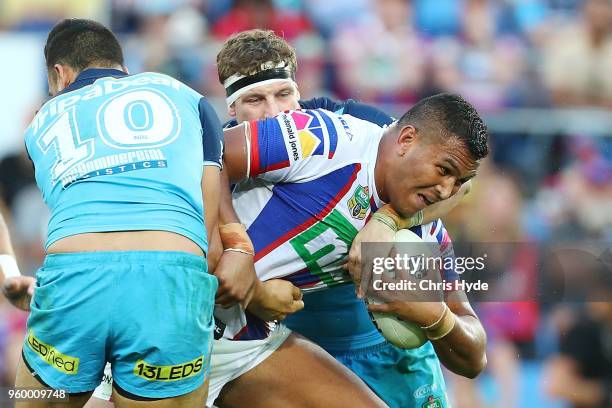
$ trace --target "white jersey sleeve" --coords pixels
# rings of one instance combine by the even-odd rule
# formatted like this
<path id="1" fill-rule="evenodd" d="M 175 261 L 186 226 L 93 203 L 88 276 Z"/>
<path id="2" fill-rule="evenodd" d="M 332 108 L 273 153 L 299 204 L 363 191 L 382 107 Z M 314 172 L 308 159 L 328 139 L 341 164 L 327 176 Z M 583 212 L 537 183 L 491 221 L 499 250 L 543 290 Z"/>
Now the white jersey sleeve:
<path id="1" fill-rule="evenodd" d="M 383 129 L 376 125 L 347 115 L 342 116 L 322 109 L 308 110 L 286 111 L 273 118 L 251 122 L 251 139 L 249 157 L 249 176 L 271 182 L 289 182 L 298 183 L 313 180 L 349 164 L 358 162 L 365 146 L 371 144 L 373 138 L 380 138 Z"/>

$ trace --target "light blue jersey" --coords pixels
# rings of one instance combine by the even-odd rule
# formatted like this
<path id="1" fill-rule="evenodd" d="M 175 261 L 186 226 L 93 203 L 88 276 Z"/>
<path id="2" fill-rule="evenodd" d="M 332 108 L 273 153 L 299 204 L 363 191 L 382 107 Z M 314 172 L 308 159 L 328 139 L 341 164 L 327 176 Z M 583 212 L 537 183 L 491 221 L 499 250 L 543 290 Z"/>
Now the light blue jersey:
<path id="1" fill-rule="evenodd" d="M 165 75 L 150 73 L 128 76 L 121 71 L 106 69 L 88 69 L 80 74 L 74 83 L 43 106 L 25 133 L 25 143 L 36 170 L 36 181 L 51 212 L 47 247 L 59 239 L 79 233 L 146 230 L 171 231 L 187 237 L 207 251 L 202 192 L 203 165 L 221 166 L 222 127 L 215 113 L 203 97 L 183 84 Z M 127 397 L 163 398 L 186 394 L 202 386 L 208 375 L 214 325 L 212 315 L 218 280 L 208 272 L 206 258 L 183 252 L 151 251 L 112 251 L 57 254 L 49 254 L 39 270 L 23 347 L 23 360 L 43 385 L 76 393 L 92 391 L 99 383 L 106 363 L 111 362 L 116 389 Z"/>
<path id="2" fill-rule="evenodd" d="M 209 104 L 201 95 L 173 78 L 158 73 L 145 73 L 129 76 L 118 70 L 89 69 L 83 72 L 71 86 L 43 106 L 26 131 L 25 143 L 36 170 L 36 181 L 51 212 L 46 248 L 59 239 L 78 233 L 141 230 L 158 230 L 174 232 L 189 238 L 206 251 L 207 246 L 204 222 L 201 183 L 203 168 L 193 163 L 220 165 L 221 143 L 221 127 Z"/>

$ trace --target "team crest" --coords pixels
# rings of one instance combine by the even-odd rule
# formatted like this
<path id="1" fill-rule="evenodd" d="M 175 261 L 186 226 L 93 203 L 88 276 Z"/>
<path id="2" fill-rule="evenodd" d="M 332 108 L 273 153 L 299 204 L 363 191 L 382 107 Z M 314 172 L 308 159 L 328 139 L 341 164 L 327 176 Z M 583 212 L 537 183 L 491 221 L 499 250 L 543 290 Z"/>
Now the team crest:
<path id="1" fill-rule="evenodd" d="M 442 402 L 441 402 L 440 398 L 434 398 L 434 396 L 430 395 L 427 400 L 422 406 L 422 408 L 443 408 Z"/>
<path id="2" fill-rule="evenodd" d="M 364 219 L 367 213 L 369 206 L 369 187 L 364 187 L 360 185 L 355 189 L 352 197 L 348 201 L 348 206 L 352 217 L 360 220 Z"/>

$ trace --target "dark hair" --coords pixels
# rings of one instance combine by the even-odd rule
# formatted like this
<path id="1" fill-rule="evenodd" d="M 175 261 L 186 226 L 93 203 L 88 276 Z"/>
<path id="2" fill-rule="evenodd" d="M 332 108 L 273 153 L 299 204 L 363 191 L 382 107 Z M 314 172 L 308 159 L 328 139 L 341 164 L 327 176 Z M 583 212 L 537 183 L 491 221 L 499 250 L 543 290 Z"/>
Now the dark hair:
<path id="1" fill-rule="evenodd" d="M 65 64 L 79 71 L 95 64 L 102 67 L 117 65 L 123 65 L 124 61 L 121 47 L 117 39 L 110 29 L 95 21 L 83 19 L 64 19 L 53 27 L 48 36 L 44 50 L 45 59 L 48 71 L 56 64 Z"/>
<path id="2" fill-rule="evenodd" d="M 482 119 L 474 107 L 460 96 L 446 93 L 442 93 L 422 99 L 401 117 L 398 123 L 399 128 L 409 124 L 414 126 L 419 131 L 425 130 L 426 135 L 439 135 L 444 138 L 454 137 L 465 145 L 475 160 L 480 160 L 488 155 L 488 143 L 487 128 Z"/>
<path id="3" fill-rule="evenodd" d="M 252 75 L 258 72 L 262 64 L 269 61 L 276 63 L 284 62 L 295 72 L 297 69 L 297 62 L 295 50 L 289 43 L 270 30 L 254 29 L 241 32 L 232 36 L 225 42 L 217 55 L 217 67 L 219 80 L 222 84 L 226 79 L 235 74 L 248 75 Z"/>

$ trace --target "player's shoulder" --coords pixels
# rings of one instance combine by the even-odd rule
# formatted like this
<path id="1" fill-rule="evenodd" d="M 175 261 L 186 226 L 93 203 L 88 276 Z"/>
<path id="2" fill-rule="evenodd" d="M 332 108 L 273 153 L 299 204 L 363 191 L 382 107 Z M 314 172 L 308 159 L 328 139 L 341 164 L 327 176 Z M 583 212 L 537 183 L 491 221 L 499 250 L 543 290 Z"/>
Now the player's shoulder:
<path id="1" fill-rule="evenodd" d="M 231 119 L 227 121 L 223 124 L 223 129 L 228 129 L 234 127 L 238 125 L 238 121 L 234 118 Z"/>
<path id="2" fill-rule="evenodd" d="M 306 100 L 300 100 L 299 102 L 301 109 L 324 109 L 330 111 L 336 112 L 344 107 L 344 103 L 339 102 L 332 99 L 328 97 L 316 97 Z"/>
<path id="3" fill-rule="evenodd" d="M 178 79 L 166 74 L 148 71 L 146 72 L 130 75 L 120 79 L 132 85 L 150 86 L 150 87 L 167 90 L 172 90 L 179 94 L 183 94 L 199 100 L 202 96 L 199 92 L 195 90 L 188 85 Z"/>

